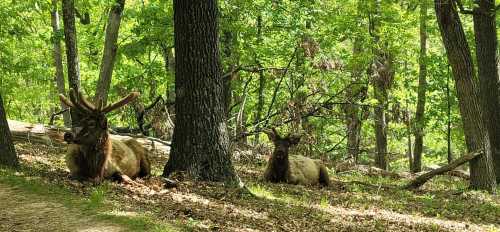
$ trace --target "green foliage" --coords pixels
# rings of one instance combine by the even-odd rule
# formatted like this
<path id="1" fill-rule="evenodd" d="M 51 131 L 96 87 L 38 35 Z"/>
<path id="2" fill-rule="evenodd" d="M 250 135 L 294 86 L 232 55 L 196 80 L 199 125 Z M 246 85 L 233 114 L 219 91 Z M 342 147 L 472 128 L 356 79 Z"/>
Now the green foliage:
<path id="1" fill-rule="evenodd" d="M 369 31 L 369 18 L 373 16 L 374 6 L 363 2 L 331 0 L 324 1 L 310 0 L 287 1 L 263 0 L 254 1 L 230 0 L 220 2 L 220 46 L 224 74 L 236 67 L 244 67 L 232 81 L 232 105 L 228 124 L 235 137 L 236 125 L 247 125 L 246 131 L 254 131 L 258 105 L 259 74 L 253 68 L 263 68 L 266 82 L 261 120 L 268 115 L 272 116 L 266 125 L 280 125 L 280 130 L 306 133 L 298 152 L 333 159 L 344 159 L 346 154 L 345 141 L 346 129 L 343 111 L 346 89 L 350 88 L 352 71 L 359 66 L 362 71 L 361 82 L 366 86 L 371 80 L 366 72 L 373 58 L 373 49 L 380 49 L 380 43 L 375 43 Z M 9 119 L 47 123 L 51 114 L 59 109 L 54 79 L 54 70 L 52 58 L 52 41 L 64 39 L 62 31 L 53 32 L 50 23 L 50 1 L 12 1 L 0 0 L 0 18 L 3 22 L 0 32 L 0 90 L 4 96 Z M 110 101 L 117 99 L 128 91 L 141 91 L 141 103 L 149 104 L 160 94 L 173 100 L 174 92 L 174 37 L 172 1 L 126 1 L 118 42 L 119 46 L 110 92 Z M 416 109 L 419 41 L 418 22 L 418 0 L 404 1 L 382 1 L 379 34 L 387 43 L 382 46 L 394 55 L 395 82 L 389 96 L 389 151 L 393 169 L 406 169 L 407 131 L 402 115 L 407 111 L 413 116 Z M 446 81 L 450 74 L 434 15 L 430 9 L 429 15 L 428 82 L 424 155 L 428 161 L 446 159 L 447 112 Z M 77 20 L 78 43 L 83 91 L 94 96 L 102 54 L 108 11 L 114 1 L 76 1 L 78 11 L 90 13 L 90 24 L 84 25 Z M 453 82 L 450 82 L 452 152 L 458 155 L 465 152 L 462 129 Z M 364 120 L 362 131 L 362 162 L 370 162 L 375 142 L 372 116 Z M 111 124 L 135 126 L 135 112 L 131 108 L 111 117 Z M 282 125 L 282 123 L 314 110 L 314 116 L 303 119 L 298 127 L 296 121 Z M 374 106 L 376 102 L 370 86 L 367 98 L 358 104 Z M 463 17 L 469 39 L 473 39 L 470 18 Z M 354 57 L 353 46 L 355 38 L 361 42 L 361 52 Z M 256 25 L 259 17 L 262 21 L 261 29 Z M 465 5 L 469 7 L 472 3 L 467 1 Z"/>

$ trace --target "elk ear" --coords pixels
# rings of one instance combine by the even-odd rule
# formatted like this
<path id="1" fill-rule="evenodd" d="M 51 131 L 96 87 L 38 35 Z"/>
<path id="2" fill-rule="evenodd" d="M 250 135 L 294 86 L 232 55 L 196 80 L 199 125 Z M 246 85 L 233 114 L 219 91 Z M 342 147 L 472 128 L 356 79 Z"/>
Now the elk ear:
<path id="1" fill-rule="evenodd" d="M 274 142 L 279 139 L 279 136 L 275 128 L 272 128 L 272 130 L 267 130 L 269 129 L 264 130 L 264 132 L 268 137 L 270 140 Z"/>
<path id="2" fill-rule="evenodd" d="M 300 141 L 300 137 L 298 136 L 291 136 L 290 135 L 289 140 L 290 145 L 295 145 L 299 143 Z"/>

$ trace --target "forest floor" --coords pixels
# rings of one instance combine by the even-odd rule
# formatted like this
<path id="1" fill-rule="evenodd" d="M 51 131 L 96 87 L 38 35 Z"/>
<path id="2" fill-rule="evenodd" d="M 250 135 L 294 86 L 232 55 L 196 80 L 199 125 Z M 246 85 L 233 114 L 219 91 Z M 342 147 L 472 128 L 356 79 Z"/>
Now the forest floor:
<path id="1" fill-rule="evenodd" d="M 0 222 L 0 231 L 9 231 L 13 232 L 18 231 L 75 231 L 112 232 L 125 231 L 125 229 L 120 225 L 103 221 L 83 214 L 74 208 L 70 208 L 56 201 L 56 198 L 50 199 L 42 197 L 36 195 L 5 184 L 0 184 Z"/>
<path id="2" fill-rule="evenodd" d="M 250 195 L 237 189 L 226 188 L 221 183 L 212 183 L 181 181 L 176 188 L 165 189 L 159 177 L 137 181 L 145 185 L 141 187 L 106 181 L 98 186 L 71 180 L 64 163 L 64 148 L 20 143 L 15 145 L 21 160 L 21 168 L 17 171 L 0 169 L 0 200 L 9 197 L 14 200 L 4 207 L 0 202 L 1 209 L 16 207 L 13 213 L 0 211 L 0 219 L 8 222 L 21 214 L 23 220 L 40 227 L 58 225 L 58 219 L 44 213 L 47 223 L 31 218 L 40 216 L 36 208 L 42 206 L 63 211 L 71 223 L 65 222 L 69 227 L 89 222 L 97 226 L 108 226 L 129 231 L 500 231 L 500 197 L 479 191 L 468 190 L 466 182 L 457 177 L 441 176 L 435 178 L 418 190 L 408 191 L 399 189 L 409 180 L 365 175 L 354 171 L 339 175 L 331 173 L 333 185 L 327 188 L 298 186 L 283 184 L 272 184 L 264 182 L 260 179 L 265 165 L 265 156 L 243 156 L 235 162 L 237 172 L 255 196 Z M 169 155 L 161 152 L 153 152 L 152 159 L 154 176 L 159 176 Z M 23 230 L 24 226 L 10 223 L 11 228 Z M 41 198 L 27 197 L 21 194 L 35 194 Z"/>

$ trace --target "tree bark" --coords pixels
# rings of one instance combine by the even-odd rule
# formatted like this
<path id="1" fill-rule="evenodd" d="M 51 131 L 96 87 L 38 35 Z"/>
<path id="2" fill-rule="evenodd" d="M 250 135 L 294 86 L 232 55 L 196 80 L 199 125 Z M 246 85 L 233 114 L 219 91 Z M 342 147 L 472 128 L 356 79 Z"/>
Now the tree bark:
<path id="1" fill-rule="evenodd" d="M 435 0 L 435 7 L 438 23 L 450 66 L 451 65 L 459 102 L 459 107 L 463 123 L 465 139 L 468 151 L 473 151 L 484 150 L 484 155 L 470 162 L 471 184 L 472 188 L 494 191 L 496 187 L 495 175 L 493 169 L 492 157 L 489 138 L 482 119 L 482 112 L 480 108 L 478 81 L 475 75 L 471 53 L 466 38 L 458 13 L 451 0 Z"/>
<path id="2" fill-rule="evenodd" d="M 495 0 L 475 0 L 478 7 L 474 9 L 473 19 L 474 25 L 476 49 L 476 55 L 478 68 L 480 93 L 483 121 L 487 129 L 491 146 L 490 146 L 493 159 L 496 176 L 496 181 L 500 183 L 500 105 L 498 88 L 499 84 L 498 70 L 496 60 L 497 42 Z"/>
<path id="3" fill-rule="evenodd" d="M 78 54 L 76 29 L 75 22 L 75 11 L 74 0 L 62 0 L 63 16 L 64 29 L 66 49 L 67 62 L 68 76 L 69 87 L 75 89 L 73 90 L 78 91 L 80 87 L 80 71 Z M 79 115 L 73 109 L 70 112 L 71 116 L 72 126 L 74 128 L 79 121 Z"/>
<path id="4" fill-rule="evenodd" d="M 362 76 L 363 69 L 358 59 L 362 54 L 362 42 L 358 35 L 354 40 L 353 47 L 353 58 L 354 60 L 351 66 L 352 67 L 351 78 L 351 87 L 347 88 L 346 93 L 346 97 L 349 104 L 346 105 L 344 110 L 346 118 L 347 134 L 347 155 L 351 160 L 352 158 L 356 164 L 357 162 L 360 151 L 359 147 L 361 139 L 361 130 L 362 122 L 360 116 L 360 108 L 358 104 L 360 100 L 366 97 L 366 93 L 367 89 L 360 83 Z"/>
<path id="5" fill-rule="evenodd" d="M 376 152 L 375 163 L 378 168 L 386 170 L 388 169 L 387 158 L 387 127 L 386 110 L 388 106 L 388 91 L 391 87 L 394 77 L 393 62 L 392 55 L 388 52 L 384 50 L 383 42 L 380 41 L 380 0 L 374 0 L 373 13 L 370 23 L 370 30 L 376 48 L 373 49 L 374 59 L 371 69 L 371 75 L 374 92 L 374 96 L 377 101 L 374 111 L 374 124 L 376 140 Z"/>
<path id="6" fill-rule="evenodd" d="M 97 86 L 96 95 L 95 99 L 102 99 L 104 105 L 108 104 L 107 103 L 107 99 L 108 93 L 110 86 L 114 64 L 118 47 L 117 42 L 121 20 L 121 16 L 125 5 L 125 0 L 117 0 L 109 13 L 108 24 L 107 22 L 105 41 L 104 49 L 100 69 L 99 80 Z"/>
<path id="7" fill-rule="evenodd" d="M 426 62 L 427 57 L 426 52 L 427 54 L 427 22 L 428 0 L 422 0 L 420 7 L 420 43 L 419 66 L 418 93 L 416 114 L 415 117 L 415 139 L 413 157 L 412 168 L 411 172 L 416 173 L 421 171 L 422 162 L 423 142 L 425 123 L 425 118 L 424 111 L 425 113 L 426 92 L 427 84 L 426 80 L 427 70 L 427 66 Z"/>
<path id="8" fill-rule="evenodd" d="M 419 176 L 404 187 L 406 189 L 412 189 L 417 188 L 421 186 L 427 182 L 429 180 L 435 176 L 438 175 L 451 171 L 461 165 L 465 163 L 473 160 L 477 157 L 483 154 L 481 153 L 483 152 L 473 152 L 475 153 L 466 154 L 447 165 L 430 171 Z"/>
<path id="9" fill-rule="evenodd" d="M 265 103 L 264 93 L 266 86 L 266 82 L 264 70 L 262 70 L 262 66 L 261 62 L 258 55 L 256 53 L 255 56 L 255 61 L 260 69 L 259 72 L 259 79 L 257 105 L 256 107 L 254 123 L 256 126 L 255 130 L 260 132 L 260 127 L 261 127 L 259 123 L 261 121 L 264 108 L 264 101 Z M 257 44 L 258 46 L 262 46 L 263 41 L 262 30 L 262 14 L 259 14 L 257 18 Z M 260 133 L 256 133 L 254 143 L 256 145 L 259 143 Z"/>
<path id="10" fill-rule="evenodd" d="M 65 85 L 62 56 L 62 50 L 60 40 L 60 29 L 58 9 L 58 0 L 52 0 L 51 19 L 51 23 L 53 31 L 53 52 L 54 64 L 56 72 L 55 73 L 55 81 L 57 89 L 59 94 L 66 94 Z M 70 115 L 68 111 L 63 114 L 63 118 L 65 127 L 70 127 L 71 123 Z M 68 108 L 64 104 L 60 103 L 60 108 L 64 109 Z"/>
<path id="11" fill-rule="evenodd" d="M 6 112 L 3 105 L 3 100 L 0 92 L 0 165 L 3 165 L 13 167 L 17 167 L 19 164 L 14 145 L 13 143 L 6 116 Z"/>
<path id="12" fill-rule="evenodd" d="M 176 122 L 174 130 L 171 155 L 164 169 L 163 176 L 168 176 L 177 171 L 184 171 L 194 179 L 210 181 L 222 181 L 234 183 L 238 180 L 230 158 L 229 140 L 226 123 L 223 94 L 223 80 L 221 76 L 221 65 L 219 56 L 217 15 L 218 11 L 216 0 L 199 1 L 195 0 L 174 0 L 174 19 L 176 79 L 175 83 L 176 91 Z"/>

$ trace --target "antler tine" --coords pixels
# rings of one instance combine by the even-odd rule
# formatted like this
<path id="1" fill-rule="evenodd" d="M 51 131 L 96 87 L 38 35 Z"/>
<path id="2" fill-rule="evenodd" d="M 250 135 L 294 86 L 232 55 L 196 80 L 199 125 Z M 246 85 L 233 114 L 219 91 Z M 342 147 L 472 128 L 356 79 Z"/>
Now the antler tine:
<path id="1" fill-rule="evenodd" d="M 92 111 L 96 111 L 96 107 L 91 103 L 87 100 L 87 98 L 80 92 L 82 91 L 78 91 L 79 99 L 83 106 L 87 108 Z"/>
<path id="2" fill-rule="evenodd" d="M 71 102 L 76 109 L 82 112 L 84 112 L 89 113 L 93 111 L 91 109 L 84 106 L 85 105 L 80 104 L 80 102 L 77 97 L 76 92 L 75 90 L 71 88 L 69 94 Z"/>
<path id="3" fill-rule="evenodd" d="M 102 111 L 104 113 L 108 113 L 121 107 L 125 105 L 131 101 L 136 99 L 140 94 L 137 92 L 132 92 L 127 96 L 116 102 L 112 104 L 110 104 L 103 108 Z"/>
<path id="4" fill-rule="evenodd" d="M 62 103 L 67 106 L 71 108 L 75 107 L 73 106 L 75 105 L 62 94 L 59 94 L 59 98 Z"/>

